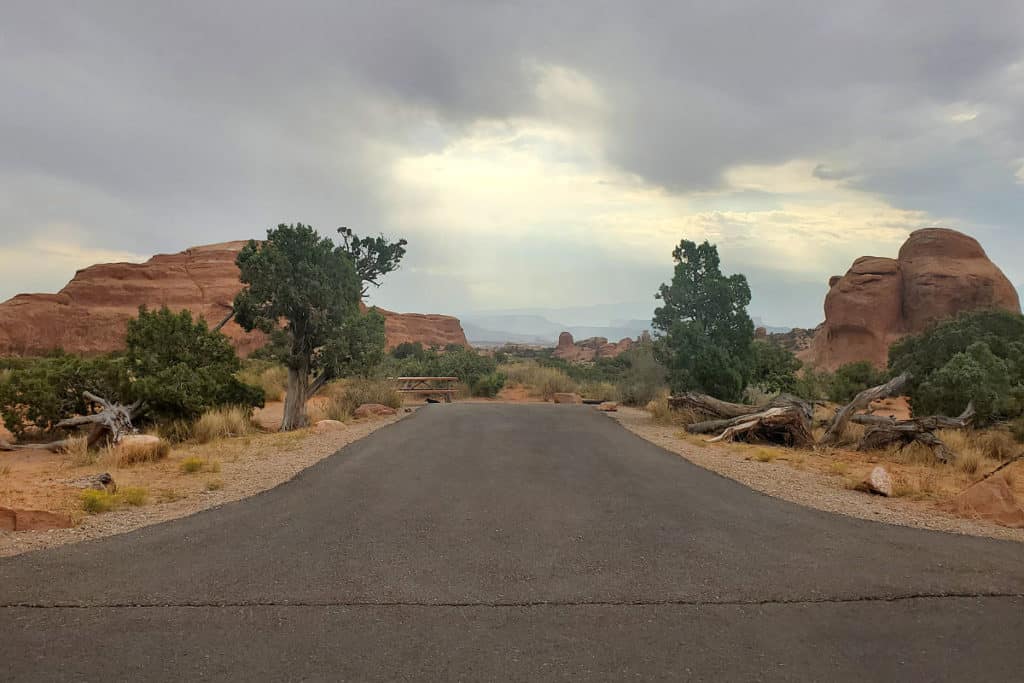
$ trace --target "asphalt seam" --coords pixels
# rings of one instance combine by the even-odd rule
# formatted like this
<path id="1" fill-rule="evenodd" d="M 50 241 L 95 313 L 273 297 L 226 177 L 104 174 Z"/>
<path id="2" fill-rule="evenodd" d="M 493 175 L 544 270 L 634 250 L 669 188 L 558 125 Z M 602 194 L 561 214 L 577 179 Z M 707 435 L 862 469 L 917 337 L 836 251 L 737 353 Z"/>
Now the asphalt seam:
<path id="1" fill-rule="evenodd" d="M 1024 593 L 983 592 L 979 593 L 923 593 L 886 596 L 827 597 L 819 598 L 746 600 L 646 600 L 624 601 L 506 601 L 443 602 L 395 601 L 246 601 L 236 602 L 226 601 L 158 602 L 66 603 L 41 603 L 25 602 L 0 604 L 0 609 L 118 609 L 296 607 L 322 608 L 327 607 L 364 607 L 387 608 L 419 607 L 448 608 L 524 608 L 547 607 L 607 607 L 712 606 L 835 605 L 865 603 L 892 603 L 927 600 L 968 599 L 1024 599 Z"/>

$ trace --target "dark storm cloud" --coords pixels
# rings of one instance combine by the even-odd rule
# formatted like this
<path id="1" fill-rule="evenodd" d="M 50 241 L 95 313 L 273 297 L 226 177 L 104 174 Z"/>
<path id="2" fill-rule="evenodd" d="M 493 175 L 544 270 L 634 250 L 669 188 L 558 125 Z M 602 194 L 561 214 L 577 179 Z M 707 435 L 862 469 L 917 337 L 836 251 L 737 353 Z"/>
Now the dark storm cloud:
<path id="1" fill-rule="evenodd" d="M 389 231 L 388 164 L 401 151 L 430 149 L 477 120 L 537 114 L 534 66 L 552 64 L 574 69 L 598 86 L 608 109 L 604 127 L 606 153 L 620 168 L 677 192 L 721 187 L 723 171 L 736 164 L 772 164 L 805 157 L 820 163 L 814 174 L 881 194 L 893 205 L 982 225 L 996 247 L 1022 246 L 1016 232 L 1024 199 L 1013 172 L 1024 156 L 1023 3 L 1017 2 L 698 3 L 540 2 L 237 2 L 196 3 L 44 2 L 5 3 L 0 21 L 0 218 L 8 245 L 56 224 L 74 224 L 92 244 L 141 253 L 177 249 L 187 244 L 256 235 L 269 223 L 301 218 L 329 230 L 337 221 Z M 949 120 L 951 106 L 979 113 L 963 125 Z"/>

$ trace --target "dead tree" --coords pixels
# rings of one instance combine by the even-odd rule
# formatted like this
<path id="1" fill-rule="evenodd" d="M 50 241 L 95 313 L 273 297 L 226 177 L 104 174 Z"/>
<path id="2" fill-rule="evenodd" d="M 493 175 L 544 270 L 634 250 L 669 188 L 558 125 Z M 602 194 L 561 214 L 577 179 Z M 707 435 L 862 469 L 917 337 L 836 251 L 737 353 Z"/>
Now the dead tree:
<path id="1" fill-rule="evenodd" d="M 934 432 L 940 429 L 967 429 L 973 422 L 976 413 L 973 401 L 964 412 L 957 418 L 934 416 L 898 421 L 890 417 L 867 415 L 858 415 L 853 418 L 853 422 L 869 426 L 858 446 L 858 450 L 864 451 L 885 449 L 894 446 L 904 448 L 915 442 L 931 449 L 938 461 L 948 463 L 955 459 L 955 455 Z"/>
<path id="2" fill-rule="evenodd" d="M 804 412 L 797 406 L 769 408 L 760 412 L 738 417 L 725 421 L 724 428 L 719 436 L 709 440 L 711 442 L 732 441 L 740 437 L 754 441 L 764 441 L 790 447 L 807 448 L 814 446 L 814 438 L 809 428 L 809 422 Z M 708 433 L 693 430 L 700 425 L 694 425 L 687 429 L 696 433 Z M 703 429 L 712 423 L 703 423 Z"/>
<path id="3" fill-rule="evenodd" d="M 54 427 L 60 429 L 72 429 L 89 425 L 91 429 L 87 438 L 87 447 L 92 447 L 105 437 L 113 444 L 117 444 L 126 436 L 136 431 L 132 424 L 132 418 L 138 415 L 144 407 L 144 403 L 139 401 L 127 406 L 109 401 L 86 390 L 83 395 L 86 399 L 100 406 L 101 410 L 95 413 L 69 418 L 58 422 Z M 69 447 L 72 439 L 64 439 L 48 443 L 38 444 L 10 444 L 0 440 L 0 450 L 43 449 L 53 452 L 62 452 Z"/>
<path id="4" fill-rule="evenodd" d="M 873 401 L 895 395 L 902 391 L 910 379 L 909 373 L 904 373 L 882 385 L 867 389 L 861 392 L 848 404 L 839 410 L 822 439 L 821 445 L 829 446 L 838 444 L 842 439 L 849 422 L 858 411 L 866 409 Z"/>
<path id="5" fill-rule="evenodd" d="M 688 432 L 696 434 L 719 434 L 712 442 L 733 440 L 741 437 L 751 441 L 764 441 L 792 447 L 811 447 L 814 442 L 810 429 L 810 421 L 814 405 L 793 396 L 781 395 L 764 408 L 723 402 L 708 396 L 690 393 L 677 398 L 675 403 L 693 412 L 717 418 L 691 424 L 686 428 Z"/>

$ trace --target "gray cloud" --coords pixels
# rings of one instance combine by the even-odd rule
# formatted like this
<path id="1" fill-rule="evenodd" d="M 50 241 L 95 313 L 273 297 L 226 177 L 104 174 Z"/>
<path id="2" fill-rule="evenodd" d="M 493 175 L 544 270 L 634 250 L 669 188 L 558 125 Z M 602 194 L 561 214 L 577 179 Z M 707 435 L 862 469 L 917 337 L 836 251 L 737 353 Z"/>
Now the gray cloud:
<path id="1" fill-rule="evenodd" d="M 477 120 L 544 115 L 534 87 L 536 64 L 555 64 L 576 70 L 598 86 L 608 107 L 602 129 L 610 162 L 674 193 L 721 188 L 723 171 L 737 164 L 777 164 L 801 157 L 817 161 L 814 175 L 882 196 L 895 207 L 920 210 L 976 230 L 996 254 L 1020 253 L 1024 189 L 1013 176 L 1024 155 L 1024 5 L 1018 2 L 962 3 L 729 3 L 459 2 L 237 2 L 191 4 L 119 2 L 8 3 L 0 30 L 0 92 L 8 105 L 0 109 L 0 228 L 9 246 L 71 224 L 90 245 L 145 254 L 216 240 L 253 236 L 281 220 L 309 220 L 327 232 L 339 222 L 392 233 L 388 167 L 401 152 L 434 150 Z M 456 309 L 471 306 L 470 284 L 452 276 L 428 298 L 430 267 L 452 257 L 431 246 L 381 296 L 397 307 Z M 618 266 L 598 249 L 570 269 L 583 275 Z M 791 308 L 793 321 L 812 325 L 814 313 Z M 440 238 L 425 228 L 413 238 L 421 244 Z M 0 278 L 0 298 L 21 288 Z M 1021 264 L 1003 263 L 1015 278 L 1024 282 Z M 949 118 L 961 110 L 978 116 L 962 123 Z M 512 241 L 505 247 L 525 259 L 525 246 Z M 773 282 L 768 268 L 754 282 Z M 784 323 L 785 309 L 769 317 Z"/>

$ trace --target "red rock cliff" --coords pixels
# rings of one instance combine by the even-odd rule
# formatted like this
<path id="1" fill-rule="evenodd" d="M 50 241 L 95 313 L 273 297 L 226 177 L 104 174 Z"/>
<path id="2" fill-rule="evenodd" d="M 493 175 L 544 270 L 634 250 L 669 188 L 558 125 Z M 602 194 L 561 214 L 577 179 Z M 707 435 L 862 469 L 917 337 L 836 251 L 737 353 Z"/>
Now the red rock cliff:
<path id="1" fill-rule="evenodd" d="M 82 270 L 57 294 L 22 294 L 0 304 L 0 355 L 34 355 L 59 347 L 74 353 L 103 353 L 123 348 L 127 321 L 136 315 L 140 304 L 155 308 L 166 305 L 173 310 L 188 309 L 215 325 L 225 316 L 241 286 L 234 258 L 246 242 L 237 241 L 191 248 L 177 254 L 159 255 L 142 264 L 117 263 L 96 265 Z M 419 341 L 425 345 L 468 344 L 458 319 L 447 316 L 391 313 L 384 310 L 388 348 L 404 341 Z M 266 341 L 260 332 L 246 333 L 232 321 L 222 330 L 233 342 L 241 355 L 248 355 Z"/>
<path id="2" fill-rule="evenodd" d="M 864 257 L 857 260 L 844 277 L 833 277 L 825 303 L 826 321 L 816 335 L 809 349 L 797 355 L 814 365 L 831 371 L 846 363 L 866 360 L 880 367 L 887 365 L 889 346 L 904 335 L 920 333 L 933 323 L 967 311 L 997 308 L 1020 313 L 1020 302 L 1016 290 L 975 239 L 953 230 L 930 228 L 914 232 L 900 250 L 898 259 Z"/>

